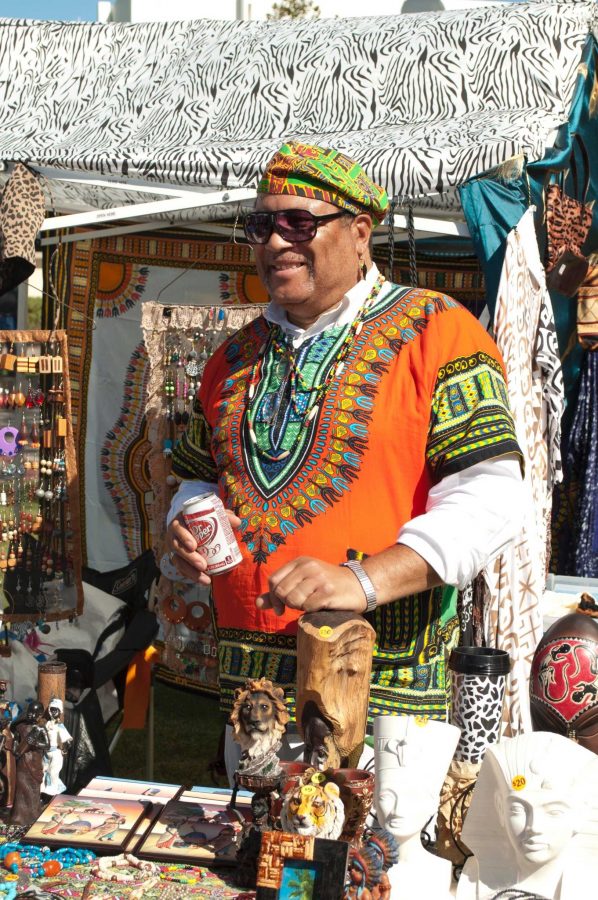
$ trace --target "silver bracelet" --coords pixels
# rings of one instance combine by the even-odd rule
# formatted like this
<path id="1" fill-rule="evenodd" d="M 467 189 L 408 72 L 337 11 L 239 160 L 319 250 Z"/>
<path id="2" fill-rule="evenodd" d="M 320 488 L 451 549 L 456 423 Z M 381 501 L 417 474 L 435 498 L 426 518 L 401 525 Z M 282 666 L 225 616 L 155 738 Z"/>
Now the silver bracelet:
<path id="1" fill-rule="evenodd" d="M 372 612 L 377 607 L 377 599 L 375 587 L 361 564 L 355 560 L 350 560 L 341 564 L 350 569 L 358 580 L 364 592 L 366 600 L 366 613 Z"/>

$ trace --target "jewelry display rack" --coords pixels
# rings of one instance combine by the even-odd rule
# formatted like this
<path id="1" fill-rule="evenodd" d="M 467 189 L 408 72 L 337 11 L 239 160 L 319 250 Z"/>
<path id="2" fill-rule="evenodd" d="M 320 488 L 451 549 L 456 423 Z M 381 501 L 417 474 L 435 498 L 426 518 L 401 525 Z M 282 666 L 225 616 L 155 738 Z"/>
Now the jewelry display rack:
<path id="1" fill-rule="evenodd" d="M 164 305 L 156 302 L 145 302 L 143 306 L 142 327 L 150 368 L 146 414 L 151 448 L 148 461 L 153 492 L 150 514 L 154 550 L 158 564 L 162 560 L 162 573 L 156 593 L 156 610 L 162 626 L 160 647 L 162 667 L 169 672 L 169 680 L 217 692 L 217 653 L 209 597 L 209 589 L 181 581 L 176 572 L 165 560 L 163 543 L 166 517 L 177 482 L 171 471 L 172 452 L 189 419 L 206 362 L 221 343 L 263 311 L 264 306 L 214 306 L 196 307 Z"/>
<path id="2" fill-rule="evenodd" d="M 44 634 L 49 631 L 48 622 L 73 617 L 82 612 L 83 602 L 79 540 L 77 470 L 72 432 L 66 332 L 34 331 L 0 331 L 0 599 L 4 623 L 34 623 Z"/>

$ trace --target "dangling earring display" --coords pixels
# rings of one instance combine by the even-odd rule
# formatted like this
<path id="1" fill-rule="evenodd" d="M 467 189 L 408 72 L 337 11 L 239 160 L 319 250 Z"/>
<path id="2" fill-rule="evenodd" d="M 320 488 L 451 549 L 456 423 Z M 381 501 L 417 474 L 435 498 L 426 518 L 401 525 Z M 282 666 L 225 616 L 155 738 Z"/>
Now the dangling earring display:
<path id="1" fill-rule="evenodd" d="M 361 274 L 362 280 L 365 280 L 367 276 L 367 272 L 368 272 L 367 266 L 363 258 L 360 254 L 359 259 L 359 266 Z"/>

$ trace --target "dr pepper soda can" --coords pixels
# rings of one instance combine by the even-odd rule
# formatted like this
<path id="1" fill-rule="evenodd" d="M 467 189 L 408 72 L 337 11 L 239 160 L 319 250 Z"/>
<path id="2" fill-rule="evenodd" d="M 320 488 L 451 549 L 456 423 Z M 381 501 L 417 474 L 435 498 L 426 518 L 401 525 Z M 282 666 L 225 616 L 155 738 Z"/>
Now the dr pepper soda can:
<path id="1" fill-rule="evenodd" d="M 242 555 L 222 503 L 216 494 L 210 492 L 193 497 L 183 504 L 182 515 L 186 525 L 198 543 L 198 550 L 207 560 L 207 574 L 211 576 L 223 573 L 233 568 L 241 562 Z"/>

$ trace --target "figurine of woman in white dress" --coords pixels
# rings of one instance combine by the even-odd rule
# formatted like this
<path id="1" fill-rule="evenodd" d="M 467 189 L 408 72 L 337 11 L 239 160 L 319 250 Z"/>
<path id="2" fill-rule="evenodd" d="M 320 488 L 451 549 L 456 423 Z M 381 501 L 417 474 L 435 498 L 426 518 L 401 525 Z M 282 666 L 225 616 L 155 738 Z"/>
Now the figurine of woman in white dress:
<path id="1" fill-rule="evenodd" d="M 53 796 L 65 791 L 66 787 L 60 777 L 61 772 L 64 762 L 64 758 L 72 742 L 72 737 L 61 720 L 63 712 L 63 701 L 58 698 L 52 698 L 48 704 L 46 729 L 49 741 L 49 748 L 45 753 L 43 762 L 44 770 L 44 778 L 41 790 L 43 794 Z"/>

